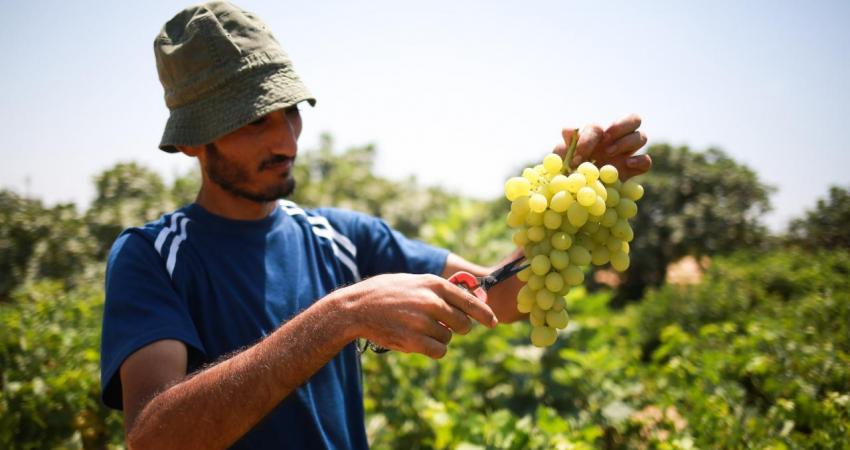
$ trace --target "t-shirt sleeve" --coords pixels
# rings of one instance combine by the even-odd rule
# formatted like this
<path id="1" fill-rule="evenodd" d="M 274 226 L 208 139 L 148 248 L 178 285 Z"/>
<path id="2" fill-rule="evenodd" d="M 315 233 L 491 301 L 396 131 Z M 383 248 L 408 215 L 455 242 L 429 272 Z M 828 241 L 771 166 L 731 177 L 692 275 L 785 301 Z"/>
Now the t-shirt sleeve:
<path id="1" fill-rule="evenodd" d="M 387 273 L 429 273 L 439 275 L 443 272 L 448 254 L 447 250 L 432 246 L 418 240 L 408 238 L 392 228 L 383 220 L 365 214 L 329 208 L 322 212 L 337 223 L 337 227 L 352 240 L 357 249 L 356 260 L 362 278 Z"/>
<path id="2" fill-rule="evenodd" d="M 113 245 L 108 261 L 105 285 L 105 301 L 101 343 L 101 396 L 107 406 L 118 409 L 123 409 L 121 382 L 119 368 L 126 358 L 139 349 L 158 340 L 169 339 L 180 340 L 189 346 L 190 355 L 204 350 L 185 301 L 176 292 L 163 262 L 153 245 L 140 231 L 129 230 L 124 232 Z"/>

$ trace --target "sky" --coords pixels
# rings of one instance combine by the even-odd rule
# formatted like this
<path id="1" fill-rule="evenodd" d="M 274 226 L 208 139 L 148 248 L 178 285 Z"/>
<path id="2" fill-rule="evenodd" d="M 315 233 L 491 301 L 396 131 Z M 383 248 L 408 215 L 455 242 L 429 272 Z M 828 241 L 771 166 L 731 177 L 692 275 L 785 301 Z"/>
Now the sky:
<path id="1" fill-rule="evenodd" d="M 500 195 L 504 181 L 521 164 L 542 158 L 559 141 L 561 128 L 597 123 L 604 126 L 629 113 L 639 114 L 650 143 L 684 144 L 697 151 L 715 146 L 755 170 L 761 180 L 777 188 L 771 199 L 774 210 L 763 219 L 776 232 L 826 196 L 829 185 L 850 186 L 850 149 L 844 139 L 850 111 L 850 2 L 844 1 L 645 1 L 340 1 L 300 2 L 255 0 L 236 2 L 268 23 L 318 102 L 315 108 L 301 108 L 304 121 L 300 149 L 316 148 L 321 132 L 332 133 L 338 148 L 374 143 L 378 151 L 377 172 L 398 179 L 414 174 L 421 183 L 442 186 L 466 195 L 489 198 Z M 84 207 L 94 198 L 93 176 L 120 161 L 139 161 L 170 179 L 193 168 L 196 163 L 184 155 L 167 154 L 156 149 L 167 115 L 154 63 L 152 43 L 161 26 L 185 5 L 175 1 L 101 2 L 82 0 L 13 2 L 0 14 L 0 50 L 6 59 L 0 70 L 0 186 L 44 199 L 49 204 L 72 201 Z"/>

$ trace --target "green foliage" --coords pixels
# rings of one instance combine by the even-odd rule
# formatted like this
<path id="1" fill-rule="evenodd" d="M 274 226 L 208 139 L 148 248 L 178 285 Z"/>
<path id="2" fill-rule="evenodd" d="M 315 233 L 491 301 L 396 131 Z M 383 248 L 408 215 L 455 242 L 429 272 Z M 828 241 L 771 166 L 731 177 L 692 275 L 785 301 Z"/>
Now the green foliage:
<path id="1" fill-rule="evenodd" d="M 118 164 L 95 177 L 96 196 L 87 214 L 86 219 L 98 244 L 98 254 L 101 258 L 105 257 L 118 234 L 127 227 L 138 226 L 154 219 L 166 212 L 173 210 L 175 206 L 172 200 L 172 196 L 159 175 L 151 170 L 133 162 Z"/>
<path id="2" fill-rule="evenodd" d="M 120 444 L 122 437 L 122 424 L 120 414 L 106 409 L 99 402 L 99 343 L 103 301 L 100 283 L 69 291 L 61 284 L 53 282 L 42 282 L 31 285 L 27 292 L 18 291 L 10 304 L 0 304 L 0 448 L 12 449 L 71 448 L 103 448 L 108 444 Z"/>
<path id="3" fill-rule="evenodd" d="M 632 243 L 630 268 L 616 300 L 616 304 L 623 304 L 625 300 L 640 298 L 646 286 L 659 286 L 663 283 L 668 264 L 686 255 L 714 255 L 757 246 L 765 239 L 766 231 L 760 221 L 761 215 L 770 208 L 768 196 L 772 189 L 761 183 L 751 169 L 736 162 L 720 150 L 710 149 L 704 152 L 694 152 L 686 147 L 675 148 L 668 145 L 653 145 L 646 151 L 653 156 L 653 169 L 639 181 L 645 186 L 645 196 L 640 200 L 638 215 L 633 219 L 634 233 L 638 238 Z"/>
<path id="4" fill-rule="evenodd" d="M 60 280 L 70 287 L 76 283 L 83 267 L 89 260 L 95 249 L 85 222 L 78 215 L 74 206 L 70 204 L 63 204 L 50 208 L 44 207 L 40 201 L 23 198 L 12 192 L 3 189 L 0 193 L 0 302 L 7 301 L 14 289 L 35 280 L 46 278 Z"/>
<path id="5" fill-rule="evenodd" d="M 850 248 L 850 190 L 837 186 L 831 186 L 829 192 L 829 199 L 819 199 L 814 209 L 806 212 L 805 217 L 792 221 L 790 228 L 790 243 L 807 247 L 824 248 Z"/>
<path id="6" fill-rule="evenodd" d="M 686 254 L 711 255 L 713 262 L 700 286 L 664 286 L 648 291 L 642 302 L 611 309 L 611 292 L 575 290 L 567 298 L 572 321 L 554 346 L 543 350 L 529 345 L 529 324 L 503 325 L 494 330 L 477 327 L 468 335 L 454 337 L 448 355 L 439 361 L 395 352 L 363 355 L 363 367 L 367 428 L 373 448 L 527 449 L 844 448 L 850 435 L 850 254 L 837 249 L 809 255 L 794 250 L 734 253 L 740 247 L 758 247 L 764 233 L 757 216 L 768 207 L 767 190 L 750 170 L 719 152 L 694 153 L 685 148 L 655 146 L 653 172 L 642 181 L 647 188 L 636 227 L 630 283 L 635 286 L 660 284 L 666 263 Z M 68 204 L 47 208 L 38 201 L 0 190 L 0 448 L 90 448 L 121 447 L 122 416 L 100 405 L 98 355 L 102 300 L 103 255 L 122 227 L 140 224 L 193 199 L 201 180 L 194 171 L 167 185 L 156 174 L 136 164 L 120 164 L 97 176 L 97 199 L 83 215 Z M 414 179 L 389 180 L 372 173 L 377 151 L 369 145 L 336 152 L 328 135 L 318 150 L 301 153 L 295 168 L 298 187 L 293 199 L 306 206 L 333 205 L 379 215 L 404 232 L 482 263 L 493 263 L 513 249 L 504 222 L 506 202 L 470 200 L 439 189 L 420 187 Z M 842 228 L 846 191 L 836 191 L 797 227 L 800 242 L 813 242 Z"/>

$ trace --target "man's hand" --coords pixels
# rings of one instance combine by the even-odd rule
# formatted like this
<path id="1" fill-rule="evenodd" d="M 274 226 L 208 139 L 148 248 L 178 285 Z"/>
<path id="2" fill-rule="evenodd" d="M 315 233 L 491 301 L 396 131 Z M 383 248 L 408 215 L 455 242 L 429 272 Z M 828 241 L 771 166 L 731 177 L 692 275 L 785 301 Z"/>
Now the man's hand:
<path id="1" fill-rule="evenodd" d="M 398 351 L 420 353 L 435 359 L 444 356 L 454 331 L 464 335 L 471 329 L 470 317 L 489 327 L 494 327 L 498 322 L 492 308 L 474 296 L 443 278 L 433 275 L 389 274 L 374 277 L 343 289 L 351 291 L 351 306 L 358 324 L 358 336 L 366 338 L 380 346 Z"/>
<path id="2" fill-rule="evenodd" d="M 641 121 L 640 117 L 634 114 L 630 114 L 615 122 L 603 131 L 599 125 L 591 124 L 584 126 L 579 133 L 579 138 L 573 159 L 570 163 L 570 167 L 576 167 L 583 161 L 595 161 L 596 165 L 600 167 L 606 164 L 612 164 L 618 169 L 621 181 L 644 173 L 650 169 L 652 162 L 649 155 L 633 155 L 647 143 L 647 136 L 642 132 L 638 131 Z M 575 135 L 575 128 L 566 128 L 561 131 L 564 142 L 557 145 L 553 152 L 559 154 L 562 158 L 566 156 L 566 152 Z"/>

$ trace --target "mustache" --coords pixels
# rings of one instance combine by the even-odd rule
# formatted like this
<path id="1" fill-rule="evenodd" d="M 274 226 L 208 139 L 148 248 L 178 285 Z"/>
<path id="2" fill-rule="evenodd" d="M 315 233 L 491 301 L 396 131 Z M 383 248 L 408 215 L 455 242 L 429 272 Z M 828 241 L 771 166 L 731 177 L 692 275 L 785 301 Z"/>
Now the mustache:
<path id="1" fill-rule="evenodd" d="M 288 157 L 280 155 L 276 155 L 261 162 L 258 168 L 261 171 L 269 168 L 276 165 L 287 163 L 294 163 L 294 157 Z"/>

